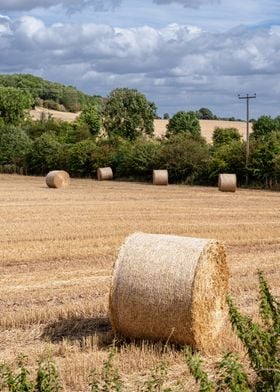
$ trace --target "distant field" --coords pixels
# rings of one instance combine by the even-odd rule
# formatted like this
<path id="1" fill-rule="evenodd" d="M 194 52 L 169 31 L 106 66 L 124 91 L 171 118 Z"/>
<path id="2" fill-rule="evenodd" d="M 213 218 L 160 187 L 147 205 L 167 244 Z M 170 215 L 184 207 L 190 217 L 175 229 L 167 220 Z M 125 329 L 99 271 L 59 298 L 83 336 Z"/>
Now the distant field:
<path id="1" fill-rule="evenodd" d="M 40 119 L 43 113 L 44 114 L 46 115 L 46 118 L 48 118 L 48 115 L 56 119 L 60 119 L 64 121 L 75 121 L 75 120 L 79 114 L 79 113 L 66 112 L 62 112 L 54 110 L 44 108 L 40 107 L 36 107 L 36 109 L 30 111 L 30 116 L 36 120 L 40 120 Z"/>
<path id="2" fill-rule="evenodd" d="M 13 361 L 20 352 L 27 354 L 34 365 L 40 353 L 51 353 L 58 364 L 64 383 L 65 391 L 87 392 L 88 376 L 93 365 L 99 367 L 108 354 L 108 344 L 113 341 L 107 314 L 109 288 L 113 265 L 121 245 L 128 234 L 138 231 L 220 239 L 226 244 L 230 269 L 230 291 L 243 311 L 251 315 L 257 314 L 257 268 L 263 269 L 275 295 L 280 296 L 279 282 L 280 278 L 280 222 L 279 193 L 254 190 L 239 190 L 235 193 L 221 193 L 215 188 L 180 186 L 157 187 L 147 184 L 116 182 L 99 182 L 87 179 L 72 179 L 70 187 L 56 190 L 47 188 L 43 177 L 29 177 L 1 174 L 0 179 L 0 236 L 1 240 L 0 261 L 0 360 Z M 169 363 L 171 382 L 180 377 L 184 390 L 197 391 L 179 351 L 169 347 L 162 353 L 160 344 L 121 344 L 116 364 L 125 380 L 129 391 L 135 391 L 138 380 L 143 379 L 147 370 L 163 359 Z M 230 333 L 223 343 L 224 348 L 242 351 L 238 342 Z"/>
<path id="3" fill-rule="evenodd" d="M 226 128 L 233 127 L 238 129 L 241 135 L 245 140 L 246 136 L 246 122 L 236 121 L 229 121 L 207 120 L 200 120 L 201 131 L 202 135 L 208 142 L 212 142 L 212 135 L 216 127 Z M 37 107 L 36 110 L 31 110 L 31 116 L 35 119 L 40 119 L 42 113 L 49 114 L 54 118 L 60 119 L 66 121 L 74 121 L 80 113 L 61 112 L 53 110 Z M 168 120 L 162 120 L 158 119 L 154 120 L 155 134 L 157 136 L 161 136 L 165 135 L 166 131 L 166 127 L 168 123 Z M 248 124 L 250 125 L 250 132 L 252 124 Z"/>
<path id="4" fill-rule="evenodd" d="M 205 138 L 207 142 L 212 143 L 212 136 L 214 131 L 216 127 L 225 128 L 236 128 L 239 132 L 242 138 L 246 139 L 246 122 L 236 121 L 209 120 L 200 120 L 201 134 Z M 165 135 L 168 122 L 167 120 L 156 119 L 158 120 L 154 120 L 155 134 L 157 136 L 161 136 Z M 252 124 L 249 124 L 249 133 L 252 129 Z"/>

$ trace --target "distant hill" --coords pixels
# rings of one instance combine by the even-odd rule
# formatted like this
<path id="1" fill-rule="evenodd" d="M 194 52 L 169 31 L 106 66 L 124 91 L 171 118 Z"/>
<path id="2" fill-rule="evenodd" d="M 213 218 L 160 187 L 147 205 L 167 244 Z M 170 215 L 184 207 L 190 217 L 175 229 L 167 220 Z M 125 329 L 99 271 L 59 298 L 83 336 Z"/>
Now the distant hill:
<path id="1" fill-rule="evenodd" d="M 57 110 L 63 112 L 79 112 L 84 106 L 86 104 L 90 102 L 101 102 L 102 98 L 98 96 L 90 96 L 84 93 L 72 86 L 66 86 L 62 84 L 45 80 L 42 78 L 29 74 L 6 74 L 4 75 L 0 75 L 0 86 L 18 88 L 29 92 L 34 99 L 34 105 L 41 106 L 50 109 Z"/>

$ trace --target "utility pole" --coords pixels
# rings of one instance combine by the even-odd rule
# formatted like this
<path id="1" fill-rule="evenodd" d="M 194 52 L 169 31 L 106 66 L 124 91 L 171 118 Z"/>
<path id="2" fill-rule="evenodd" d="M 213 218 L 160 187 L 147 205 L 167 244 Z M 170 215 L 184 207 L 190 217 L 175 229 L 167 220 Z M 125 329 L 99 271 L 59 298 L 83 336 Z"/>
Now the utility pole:
<path id="1" fill-rule="evenodd" d="M 246 99 L 246 169 L 248 168 L 249 154 L 249 148 L 250 150 L 249 141 L 249 100 L 255 98 L 256 98 L 256 93 L 252 95 L 247 94 L 245 95 L 238 94 L 238 98 L 241 99 Z M 246 186 L 248 186 L 248 171 L 246 174 Z"/>

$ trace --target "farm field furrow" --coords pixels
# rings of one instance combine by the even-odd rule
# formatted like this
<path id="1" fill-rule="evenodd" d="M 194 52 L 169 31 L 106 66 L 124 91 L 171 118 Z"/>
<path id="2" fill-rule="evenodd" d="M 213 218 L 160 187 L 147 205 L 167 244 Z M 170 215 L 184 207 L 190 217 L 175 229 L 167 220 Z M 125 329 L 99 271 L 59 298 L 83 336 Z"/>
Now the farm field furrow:
<path id="1" fill-rule="evenodd" d="M 259 190 L 239 190 L 235 193 L 223 193 L 214 188 L 171 185 L 167 187 L 153 186 L 149 184 L 122 182 L 100 182 L 88 179 L 72 179 L 69 188 L 53 189 L 46 188 L 44 177 L 29 177 L 0 174 L 0 360 L 14 362 L 19 353 L 27 354 L 31 365 L 35 365 L 39 356 L 50 352 L 59 367 L 65 391 L 83 392 L 88 390 L 88 377 L 93 366 L 99 368 L 108 355 L 112 334 L 107 316 L 109 290 L 113 266 L 120 248 L 126 236 L 137 231 L 217 239 L 223 241 L 226 246 L 230 271 L 230 293 L 244 312 L 257 318 L 258 300 L 258 288 L 257 269 L 263 270 L 274 294 L 280 298 L 280 193 Z M 186 390 L 197 391 L 196 387 L 178 350 L 169 347 L 163 352 L 160 343 L 137 343 L 122 343 L 116 364 L 127 385 L 127 390 L 134 391 L 137 383 L 153 366 L 163 359 L 169 363 L 171 380 L 183 379 Z M 225 349 L 242 351 L 241 344 L 230 333 L 224 344 Z"/>

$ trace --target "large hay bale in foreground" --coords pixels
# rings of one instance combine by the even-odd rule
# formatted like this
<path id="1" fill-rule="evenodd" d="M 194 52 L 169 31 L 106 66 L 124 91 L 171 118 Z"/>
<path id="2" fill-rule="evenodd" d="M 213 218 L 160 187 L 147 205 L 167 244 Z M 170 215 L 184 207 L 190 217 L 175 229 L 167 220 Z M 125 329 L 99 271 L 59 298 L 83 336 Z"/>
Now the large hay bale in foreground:
<path id="1" fill-rule="evenodd" d="M 53 188 L 59 188 L 68 186 L 70 182 L 70 178 L 69 174 L 65 171 L 61 170 L 53 170 L 48 173 L 46 177 L 46 183 L 48 187 Z"/>
<path id="2" fill-rule="evenodd" d="M 156 185 L 168 185 L 168 171 L 166 170 L 153 170 L 153 184 Z"/>
<path id="3" fill-rule="evenodd" d="M 110 294 L 110 317 L 114 331 L 127 337 L 176 342 L 180 344 L 189 344 L 208 353 L 217 346 L 217 340 L 222 333 L 225 319 L 227 314 L 225 310 L 225 299 L 228 287 L 228 271 L 225 251 L 222 244 L 214 240 L 175 236 L 154 234 L 135 233 L 127 238 L 121 249 L 115 265 Z"/>
<path id="4" fill-rule="evenodd" d="M 219 190 L 223 192 L 235 192 L 237 187 L 237 181 L 236 174 L 231 174 L 225 173 L 227 174 L 219 174 L 218 185 Z"/>
<path id="5" fill-rule="evenodd" d="M 103 168 L 98 168 L 97 173 L 97 180 L 101 181 L 106 180 L 112 180 L 113 178 L 113 172 L 111 168 L 112 167 L 105 167 Z"/>

